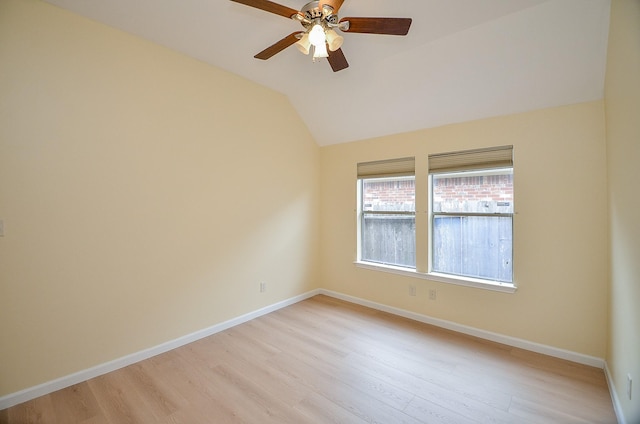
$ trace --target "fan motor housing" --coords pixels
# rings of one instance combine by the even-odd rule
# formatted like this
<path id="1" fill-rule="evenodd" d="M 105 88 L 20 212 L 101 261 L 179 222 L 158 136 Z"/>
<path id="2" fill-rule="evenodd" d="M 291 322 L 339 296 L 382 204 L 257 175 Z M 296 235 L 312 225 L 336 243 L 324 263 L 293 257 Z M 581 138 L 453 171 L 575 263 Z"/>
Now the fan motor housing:
<path id="1" fill-rule="evenodd" d="M 301 8 L 300 12 L 304 14 L 306 18 L 310 20 L 314 20 L 322 18 L 323 13 L 319 6 L 319 1 L 316 0 L 308 3 Z"/>
<path id="2" fill-rule="evenodd" d="M 330 14 L 325 15 L 323 11 L 320 7 L 320 2 L 318 0 L 312 1 L 304 5 L 300 11 L 309 22 L 301 21 L 302 25 L 306 28 L 310 27 L 315 23 L 319 23 L 326 20 L 326 23 L 334 24 L 338 24 L 338 16 L 332 13 L 334 12 L 332 10 Z"/>

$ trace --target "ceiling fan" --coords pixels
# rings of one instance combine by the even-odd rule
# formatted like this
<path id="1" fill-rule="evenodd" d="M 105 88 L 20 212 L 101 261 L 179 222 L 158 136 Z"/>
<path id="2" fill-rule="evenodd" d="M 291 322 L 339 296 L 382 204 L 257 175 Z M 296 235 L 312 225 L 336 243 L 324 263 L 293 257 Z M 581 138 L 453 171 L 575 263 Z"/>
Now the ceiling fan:
<path id="1" fill-rule="evenodd" d="M 256 8 L 292 19 L 301 23 L 305 30 L 292 33 L 254 56 L 254 57 L 265 61 L 293 44 L 303 53 L 308 55 L 312 51 L 313 61 L 326 57 L 334 72 L 342 70 L 349 66 L 341 48 L 343 37 L 338 34 L 335 29 L 345 32 L 376 34 L 397 35 L 403 36 L 408 33 L 412 20 L 411 18 L 353 17 L 338 19 L 338 11 L 345 0 L 318 0 L 307 3 L 300 11 L 266 0 L 230 0 L 232 1 Z"/>

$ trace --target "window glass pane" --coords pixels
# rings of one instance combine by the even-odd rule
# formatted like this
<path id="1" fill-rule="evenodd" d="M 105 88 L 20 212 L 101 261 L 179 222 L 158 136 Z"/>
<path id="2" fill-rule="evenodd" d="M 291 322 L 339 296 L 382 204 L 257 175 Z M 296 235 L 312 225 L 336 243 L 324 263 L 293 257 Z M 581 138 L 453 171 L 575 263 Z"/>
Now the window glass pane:
<path id="1" fill-rule="evenodd" d="M 415 211 L 415 177 L 410 177 L 402 177 L 382 178 L 366 179 L 362 180 L 362 211 Z"/>
<path id="2" fill-rule="evenodd" d="M 435 216 L 433 222 L 433 250 L 432 271 L 506 282 L 512 282 L 512 217 L 468 216 Z"/>
<path id="3" fill-rule="evenodd" d="M 513 177 L 512 168 L 491 171 L 455 173 L 453 174 L 433 174 L 432 179 L 432 212 L 499 213 L 513 213 Z"/>
<path id="4" fill-rule="evenodd" d="M 362 190 L 361 207 L 362 205 L 360 260 L 399 266 L 415 268 L 415 177 L 405 177 L 375 178 L 362 180 Z M 403 212 L 396 214 L 392 212 Z"/>
<path id="5" fill-rule="evenodd" d="M 406 267 L 415 268 L 415 215 L 387 215 L 367 214 L 363 216 L 362 229 L 361 260 Z"/>
<path id="6" fill-rule="evenodd" d="M 513 214 L 513 168 L 437 174 L 432 174 L 432 256 L 431 271 L 503 282 L 512 282 L 512 230 L 512 217 L 500 214 Z"/>

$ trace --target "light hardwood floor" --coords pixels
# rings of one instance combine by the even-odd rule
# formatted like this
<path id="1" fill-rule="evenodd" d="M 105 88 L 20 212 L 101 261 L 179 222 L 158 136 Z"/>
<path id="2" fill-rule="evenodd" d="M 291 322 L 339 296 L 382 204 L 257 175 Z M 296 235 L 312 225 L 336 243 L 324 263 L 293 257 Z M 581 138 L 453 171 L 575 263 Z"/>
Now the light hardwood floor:
<path id="1" fill-rule="evenodd" d="M 50 394 L 0 412 L 0 424 L 48 423 L 118 424 L 131 423 L 293 423 L 380 423 L 384 424 L 495 423 L 616 423 L 615 414 L 602 370 L 458 334 L 324 296 L 316 296 L 194 343 L 94 379 Z"/>

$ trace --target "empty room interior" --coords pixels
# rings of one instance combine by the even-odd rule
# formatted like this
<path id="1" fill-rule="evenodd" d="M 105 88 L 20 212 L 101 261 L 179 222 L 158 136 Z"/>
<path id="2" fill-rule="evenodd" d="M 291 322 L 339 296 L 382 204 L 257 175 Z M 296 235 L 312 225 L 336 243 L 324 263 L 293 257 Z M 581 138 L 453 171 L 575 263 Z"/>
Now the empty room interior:
<path id="1" fill-rule="evenodd" d="M 640 0 L 543 0 L 323 1 L 132 0 L 0 0 L 0 423 L 242 422 L 343 423 L 640 423 Z M 484 192 L 472 201 L 454 187 L 488 180 L 499 193 Z M 317 25 L 326 32 L 320 46 L 309 42 Z M 462 231 L 480 221 L 490 227 L 491 241 L 481 229 Z M 404 27 L 394 33 L 382 21 Z"/>

